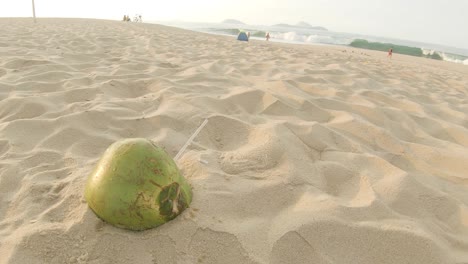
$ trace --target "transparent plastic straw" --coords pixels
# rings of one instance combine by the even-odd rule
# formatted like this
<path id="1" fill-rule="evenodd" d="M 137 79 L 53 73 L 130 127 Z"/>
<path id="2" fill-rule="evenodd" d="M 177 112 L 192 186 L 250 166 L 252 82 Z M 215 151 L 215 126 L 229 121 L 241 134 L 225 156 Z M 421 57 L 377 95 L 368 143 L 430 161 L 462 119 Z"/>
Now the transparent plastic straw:
<path id="1" fill-rule="evenodd" d="M 208 119 L 205 119 L 204 121 L 197 129 L 187 141 L 183 147 L 181 148 L 177 154 L 174 159 L 177 161 L 181 156 L 187 147 L 191 144 L 193 140 L 199 133 L 208 122 Z"/>

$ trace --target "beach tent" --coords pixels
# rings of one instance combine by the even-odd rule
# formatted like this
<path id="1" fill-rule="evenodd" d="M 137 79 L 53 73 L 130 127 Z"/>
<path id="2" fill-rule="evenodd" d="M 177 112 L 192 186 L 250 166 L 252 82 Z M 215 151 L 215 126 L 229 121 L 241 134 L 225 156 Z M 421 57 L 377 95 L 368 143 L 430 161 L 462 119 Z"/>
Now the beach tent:
<path id="1" fill-rule="evenodd" d="M 244 41 L 248 41 L 248 37 L 246 33 L 242 31 L 242 32 L 239 33 L 237 40 Z"/>

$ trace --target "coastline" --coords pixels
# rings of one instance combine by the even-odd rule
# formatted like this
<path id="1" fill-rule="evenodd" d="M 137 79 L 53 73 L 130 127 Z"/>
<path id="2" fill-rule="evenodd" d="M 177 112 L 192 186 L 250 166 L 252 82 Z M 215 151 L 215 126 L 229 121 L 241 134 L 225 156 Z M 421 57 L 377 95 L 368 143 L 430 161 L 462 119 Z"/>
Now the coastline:
<path id="1" fill-rule="evenodd" d="M 271 41 L 286 43 L 306 45 L 324 45 L 354 47 L 370 50 L 378 50 L 387 52 L 393 46 L 394 53 L 447 61 L 464 65 L 468 65 L 468 50 L 448 46 L 382 37 L 358 34 L 330 31 L 326 29 L 318 30 L 313 27 L 308 28 L 291 26 L 282 27 L 278 25 L 270 26 L 224 23 L 200 23 L 160 21 L 149 21 L 149 23 L 160 24 L 191 30 L 197 32 L 201 32 L 229 36 L 237 36 L 240 31 L 249 31 L 253 39 L 262 40 L 268 31 L 272 36 Z"/>
<path id="2" fill-rule="evenodd" d="M 26 18 L 0 19 L 0 227 L 0 263 L 7 263 L 390 263 L 468 263 L 468 126 L 468 67 L 455 63 L 395 54 L 391 61 L 383 52 L 336 46 L 299 45 L 257 40 L 241 42 L 229 37 L 202 33 L 161 25 L 104 20 L 39 18 L 37 24 Z M 190 208 L 175 219 L 155 229 L 139 232 L 126 231 L 104 223 L 89 209 L 83 196 L 86 179 L 95 163 L 110 144 L 122 138 L 143 137 L 152 140 L 174 156 L 205 118 L 210 120 L 179 161 L 178 166 L 193 188 L 194 198 Z"/>

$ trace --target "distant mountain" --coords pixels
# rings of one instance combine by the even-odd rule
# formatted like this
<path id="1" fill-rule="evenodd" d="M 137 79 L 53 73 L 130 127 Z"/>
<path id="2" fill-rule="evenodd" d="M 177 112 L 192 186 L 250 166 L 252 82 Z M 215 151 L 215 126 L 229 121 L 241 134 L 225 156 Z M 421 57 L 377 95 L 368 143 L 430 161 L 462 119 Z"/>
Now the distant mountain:
<path id="1" fill-rule="evenodd" d="M 328 31 L 328 29 L 324 27 L 318 26 L 314 26 L 309 28 L 316 30 Z"/>
<path id="2" fill-rule="evenodd" d="M 301 21 L 295 25 L 285 24 L 284 23 L 280 24 L 273 25 L 273 26 L 278 27 L 283 27 L 300 28 L 306 28 L 310 29 L 319 30 L 327 31 L 329 30 L 323 27 L 317 26 L 312 26 L 309 24 L 305 22 Z"/>
<path id="3" fill-rule="evenodd" d="M 298 27 L 304 27 L 309 28 L 313 27 L 313 26 L 306 22 L 302 21 L 301 21 L 295 25 Z"/>
<path id="4" fill-rule="evenodd" d="M 222 23 L 229 24 L 239 24 L 244 25 L 246 24 L 238 20 L 232 19 L 225 19 L 227 20 L 223 20 Z"/>
<path id="5" fill-rule="evenodd" d="M 287 24 L 282 23 L 280 24 L 276 24 L 272 26 L 275 27 L 288 27 L 294 28 L 298 27 L 293 25 Z"/>

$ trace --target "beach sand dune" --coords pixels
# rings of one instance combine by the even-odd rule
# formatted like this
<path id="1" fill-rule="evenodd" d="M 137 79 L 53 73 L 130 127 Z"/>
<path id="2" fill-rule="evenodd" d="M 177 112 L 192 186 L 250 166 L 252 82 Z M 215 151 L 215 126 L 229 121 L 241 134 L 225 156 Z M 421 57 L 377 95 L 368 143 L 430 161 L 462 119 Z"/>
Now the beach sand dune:
<path id="1" fill-rule="evenodd" d="M 86 19 L 39 19 L 35 25 L 32 19 L 1 18 L 0 23 L 0 263 L 356 263 L 467 264 L 468 255 L 468 67 L 452 63 L 397 55 L 389 61 L 385 53 L 340 47 L 295 45 L 260 41 L 240 42 L 231 37 L 211 35 L 157 25 Z M 141 137 L 153 140 L 174 156 L 205 118 L 210 120 L 177 164 L 193 187 L 194 199 L 191 207 L 174 220 L 153 230 L 134 232 L 113 227 L 99 220 L 87 206 L 83 194 L 87 176 L 105 149 L 112 143 L 122 138 Z"/>

